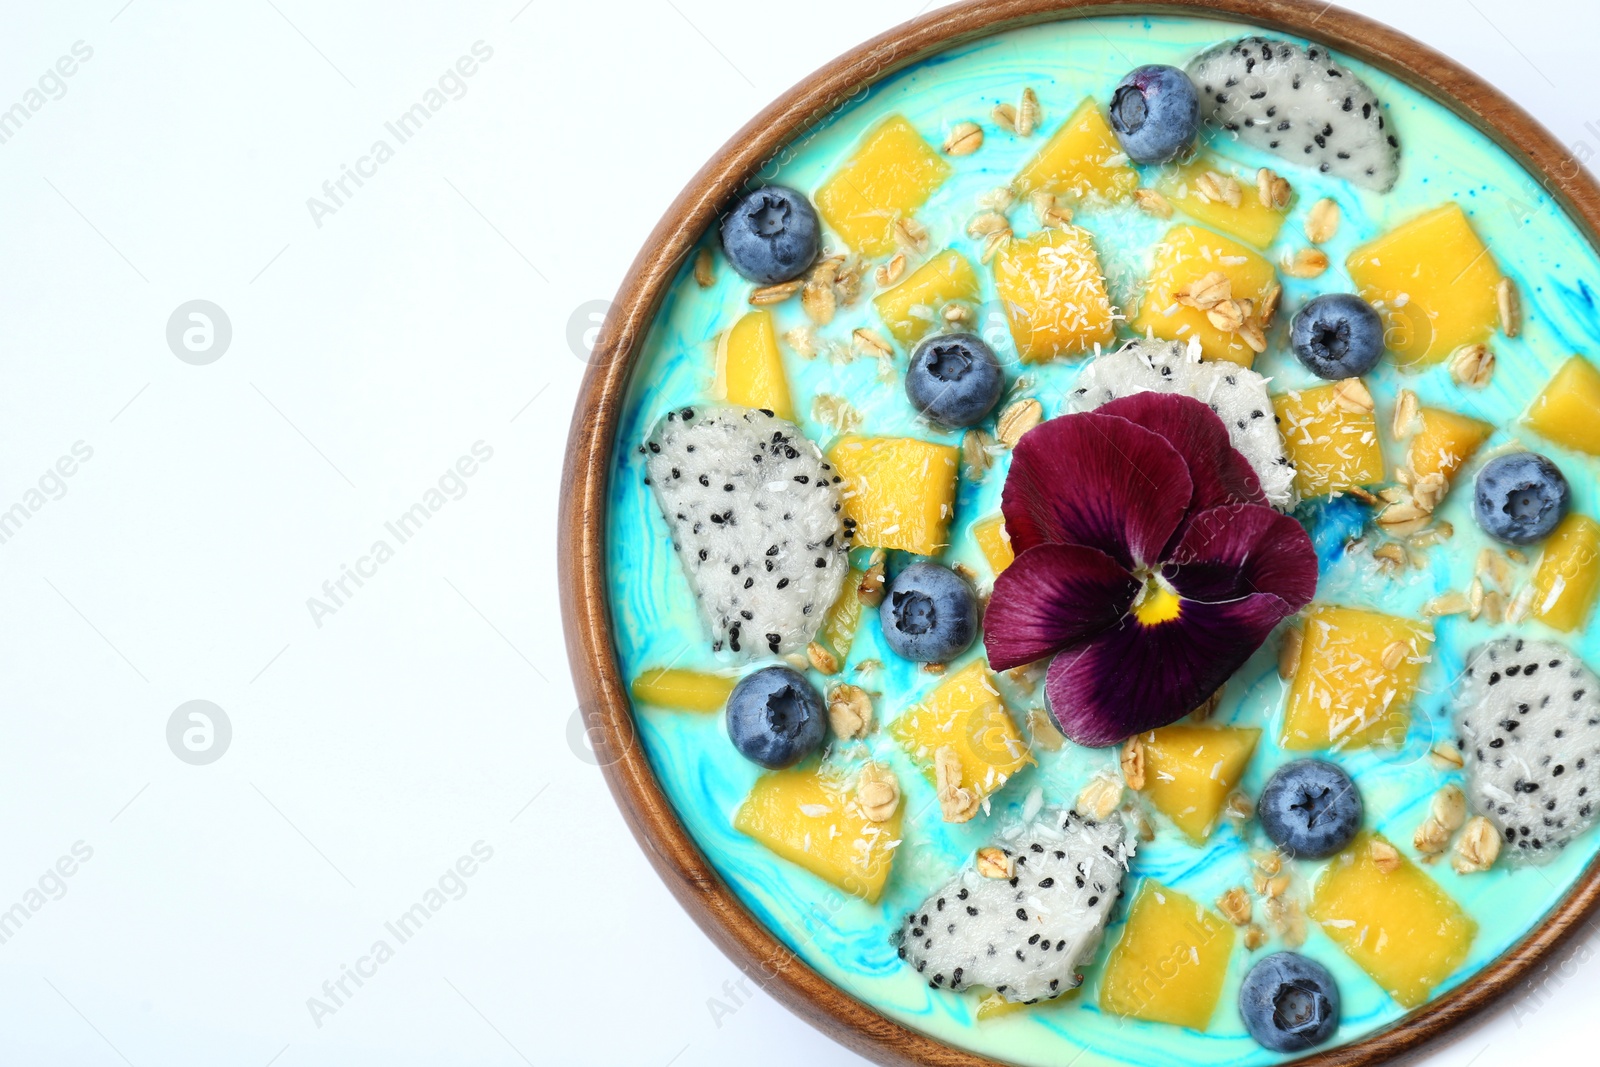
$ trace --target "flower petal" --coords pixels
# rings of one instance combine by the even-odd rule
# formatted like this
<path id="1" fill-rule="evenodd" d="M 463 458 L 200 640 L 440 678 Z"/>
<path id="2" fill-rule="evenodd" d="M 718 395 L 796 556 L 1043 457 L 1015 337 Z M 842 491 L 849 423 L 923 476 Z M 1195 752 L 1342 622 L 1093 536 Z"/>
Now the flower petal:
<path id="1" fill-rule="evenodd" d="M 1263 593 L 1220 604 L 1184 601 L 1178 618 L 1151 626 L 1141 625 L 1130 614 L 1117 626 L 1057 655 L 1047 672 L 1046 699 L 1055 720 L 1068 738 L 1087 747 L 1114 745 L 1132 735 L 1173 723 L 1209 698 L 1259 648 L 1277 623 L 1293 612 L 1285 602 L 1272 594 Z"/>
<path id="2" fill-rule="evenodd" d="M 1096 409 L 1099 413 L 1116 415 L 1163 436 L 1185 460 L 1195 488 L 1189 509 L 1192 513 L 1227 504 L 1268 504 L 1258 477 L 1248 460 L 1232 446 L 1227 426 L 1205 403 L 1184 395 L 1143 392 L 1114 400 Z"/>
<path id="3" fill-rule="evenodd" d="M 984 642 L 990 664 L 994 670 L 1006 670 L 1040 659 L 1115 626 L 1132 604 L 1140 583 L 1110 557 L 1096 549 L 1075 545 L 1046 544 L 1024 551 L 996 578 L 993 593 L 984 616 Z"/>
<path id="4" fill-rule="evenodd" d="M 1230 601 L 1256 593 L 1271 593 L 1285 602 L 1293 612 L 1304 606 L 1315 593 L 1318 570 L 1316 552 L 1309 536 L 1297 520 L 1262 505 L 1234 505 L 1211 509 L 1192 516 L 1180 541 L 1161 573 L 1183 599 L 1211 602 Z"/>
<path id="5" fill-rule="evenodd" d="M 1120 417 L 1095 412 L 1066 415 L 1045 422 L 1022 436 L 1015 449 L 1001 500 L 1006 528 L 1018 554 L 1045 543 L 1076 544 L 1098 549 L 1127 568 L 1160 562 L 1165 546 L 1189 508 L 1194 489 L 1183 457 L 1160 435 Z"/>

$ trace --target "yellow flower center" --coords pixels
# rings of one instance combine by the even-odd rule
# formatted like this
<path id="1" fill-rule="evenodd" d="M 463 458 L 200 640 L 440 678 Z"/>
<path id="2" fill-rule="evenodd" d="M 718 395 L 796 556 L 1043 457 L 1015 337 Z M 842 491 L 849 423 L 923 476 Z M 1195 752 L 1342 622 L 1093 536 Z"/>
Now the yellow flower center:
<path id="1" fill-rule="evenodd" d="M 1140 593 L 1133 606 L 1133 612 L 1138 622 L 1148 627 L 1177 619 L 1181 612 L 1181 598 L 1157 576 L 1152 574 L 1148 576 Z"/>

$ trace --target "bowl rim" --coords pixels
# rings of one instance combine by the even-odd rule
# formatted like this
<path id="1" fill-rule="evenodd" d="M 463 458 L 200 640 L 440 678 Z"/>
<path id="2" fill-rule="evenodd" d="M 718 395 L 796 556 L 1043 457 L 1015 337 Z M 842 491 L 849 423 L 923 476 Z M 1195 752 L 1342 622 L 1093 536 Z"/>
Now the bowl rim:
<path id="1" fill-rule="evenodd" d="M 726 885 L 680 821 L 640 745 L 613 647 L 606 563 L 607 497 L 612 450 L 630 379 L 651 324 L 681 265 L 735 192 L 762 172 L 792 140 L 875 82 L 960 43 L 1037 23 L 1131 12 L 1234 20 L 1320 42 L 1397 77 L 1445 106 L 1507 150 L 1600 250 L 1600 187 L 1574 155 L 1522 108 L 1466 68 L 1406 35 L 1341 7 L 1300 0 L 968 0 L 906 22 L 848 51 L 796 84 L 746 124 L 699 170 L 664 213 L 625 276 L 595 341 L 573 413 L 561 489 L 557 559 L 567 649 L 586 738 L 630 829 L 670 891 L 717 947 L 788 1009 L 850 1049 L 881 1064 L 994 1067 L 1000 1064 L 893 1021 L 829 982 L 764 926 Z M 1352 1067 L 1387 1062 L 1456 1027 L 1501 997 L 1580 929 L 1600 906 L 1600 865 L 1597 858 L 1541 923 L 1461 985 L 1358 1041 L 1291 1061 L 1299 1067 Z"/>

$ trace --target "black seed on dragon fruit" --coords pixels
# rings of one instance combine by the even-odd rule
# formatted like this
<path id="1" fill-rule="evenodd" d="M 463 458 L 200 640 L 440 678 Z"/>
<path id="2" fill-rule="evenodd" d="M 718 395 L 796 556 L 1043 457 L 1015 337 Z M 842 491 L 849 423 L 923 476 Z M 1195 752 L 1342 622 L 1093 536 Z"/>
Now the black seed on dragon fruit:
<path id="1" fill-rule="evenodd" d="M 1384 106 L 1371 88 L 1319 46 L 1304 47 L 1291 42 L 1252 36 L 1214 46 L 1189 63 L 1188 73 L 1199 89 L 1202 120 L 1247 144 L 1268 150 L 1298 165 L 1304 165 L 1380 192 L 1389 191 L 1398 177 L 1399 141 L 1387 124 Z"/>
<path id="2" fill-rule="evenodd" d="M 1009 1001 L 1027 1003 L 1057 997 L 1082 983 L 1080 968 L 1088 963 L 1098 947 L 1135 846 L 1118 819 L 1098 822 L 1070 813 L 1043 817 L 1033 824 L 1016 826 L 999 841 L 1003 852 L 1014 864 L 1015 877 L 987 877 L 971 865 L 909 915 L 898 937 L 899 956 L 935 987 L 956 990 L 978 985 L 993 989 Z M 964 908 L 945 907 L 951 900 L 964 901 Z M 936 912 L 943 912 L 939 922 L 927 922 Z"/>
<path id="3" fill-rule="evenodd" d="M 1226 362 L 1200 362 L 1198 345 L 1141 338 L 1129 341 L 1116 351 L 1100 355 L 1085 365 L 1068 397 L 1074 411 L 1090 411 L 1114 400 L 1141 392 L 1181 393 L 1207 403 L 1227 425 L 1231 444 L 1249 461 L 1270 504 L 1286 512 L 1295 506 L 1294 469 L 1288 464 L 1266 386 L 1266 379 L 1254 371 Z"/>
<path id="4" fill-rule="evenodd" d="M 1490 641 L 1473 650 L 1456 697 L 1455 712 L 1472 806 L 1499 828 L 1512 861 L 1546 863 L 1597 821 L 1596 797 L 1600 797 L 1600 678 L 1567 649 L 1555 642 L 1507 637 Z"/>
<path id="5" fill-rule="evenodd" d="M 693 591 L 710 627 L 713 650 L 744 659 L 803 651 L 811 641 L 844 583 L 853 531 L 841 522 L 838 477 L 816 446 L 794 425 L 767 412 L 731 406 L 673 411 L 656 425 L 645 447 L 648 478 Z"/>

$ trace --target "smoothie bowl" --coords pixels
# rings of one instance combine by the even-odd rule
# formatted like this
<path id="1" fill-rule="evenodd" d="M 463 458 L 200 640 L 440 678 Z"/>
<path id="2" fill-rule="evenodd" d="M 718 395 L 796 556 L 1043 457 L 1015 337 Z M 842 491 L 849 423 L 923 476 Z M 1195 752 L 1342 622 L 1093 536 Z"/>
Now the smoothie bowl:
<path id="1" fill-rule="evenodd" d="M 1157 1064 L 1375 1063 L 1412 1047 L 1508 991 L 1591 912 L 1600 844 L 1600 639 L 1590 617 L 1600 587 L 1598 190 L 1547 133 L 1472 76 L 1399 35 L 1349 14 L 1283 3 L 1067 4 L 1023 1 L 961 6 L 904 27 L 829 66 L 769 109 L 694 180 L 645 247 L 603 330 L 574 424 L 563 519 L 564 612 L 583 711 L 614 793 L 668 885 L 719 945 L 794 1011 L 884 1063 Z"/>

